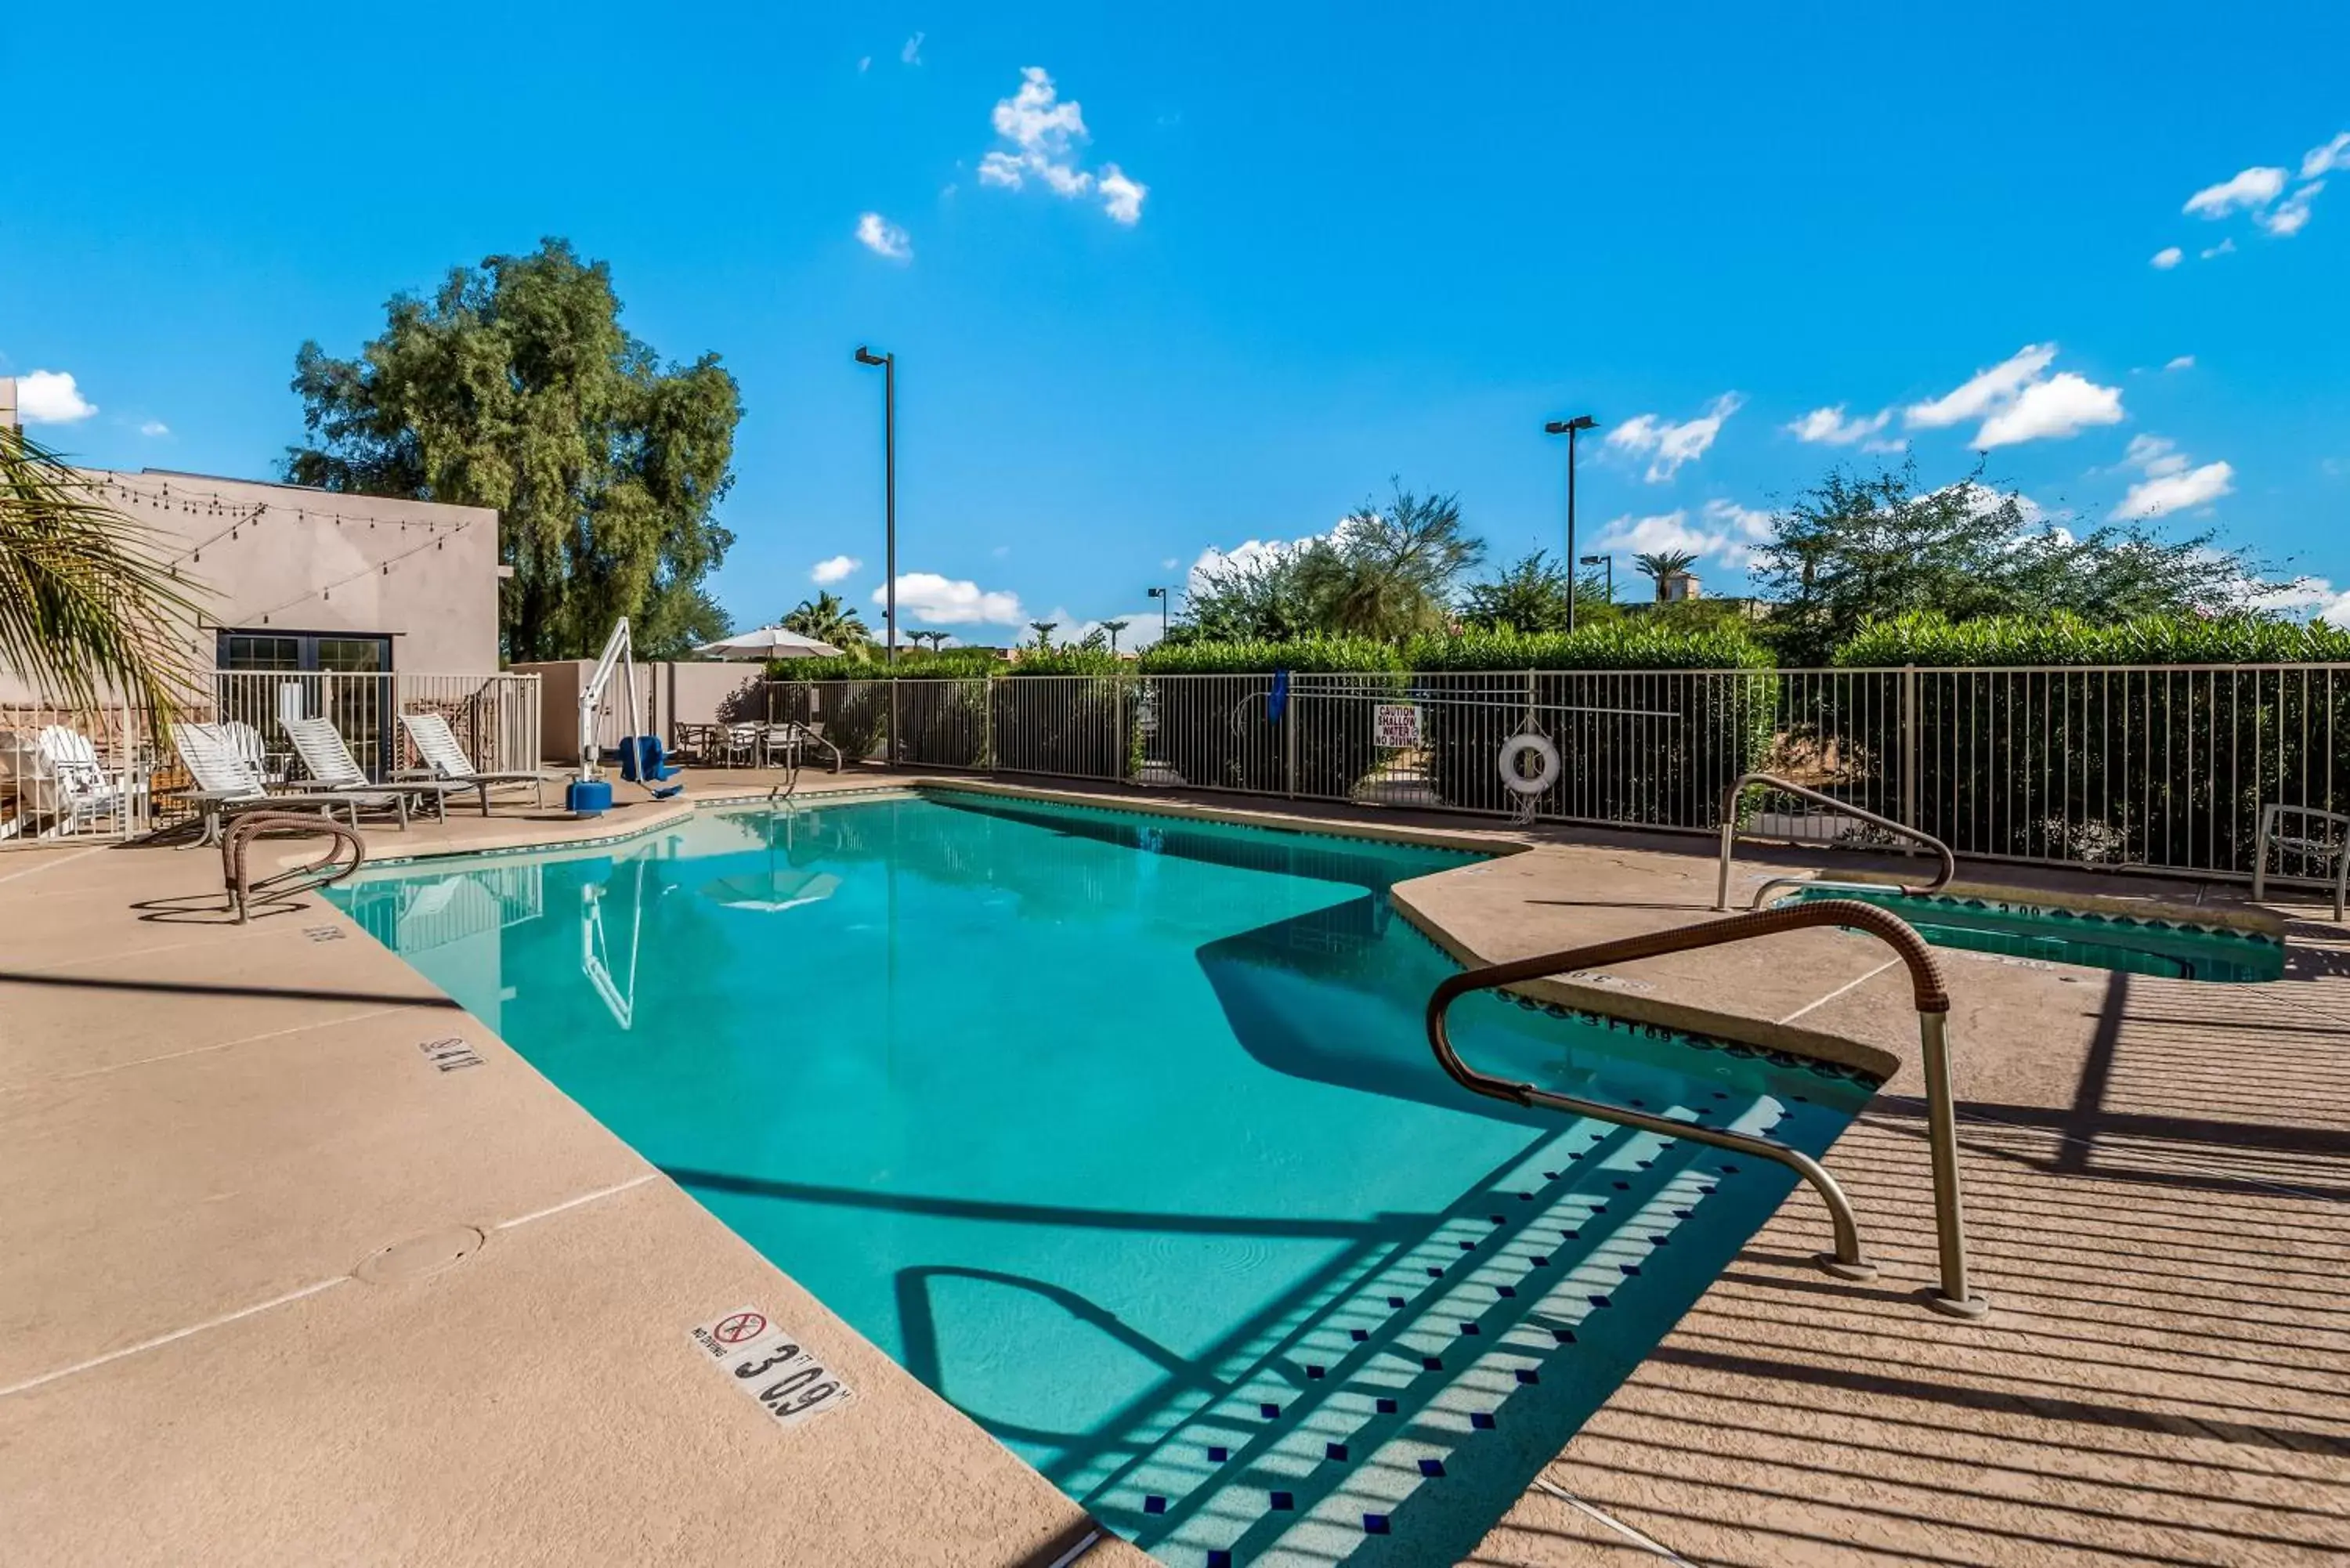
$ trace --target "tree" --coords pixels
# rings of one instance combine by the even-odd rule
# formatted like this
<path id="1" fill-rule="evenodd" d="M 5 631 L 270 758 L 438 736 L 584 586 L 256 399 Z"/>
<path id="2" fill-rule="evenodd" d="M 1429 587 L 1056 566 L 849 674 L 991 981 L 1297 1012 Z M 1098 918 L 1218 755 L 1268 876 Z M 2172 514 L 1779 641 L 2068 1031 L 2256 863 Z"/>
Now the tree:
<path id="1" fill-rule="evenodd" d="M 949 634 L 939 630 L 910 630 L 905 635 L 908 639 L 933 652 L 941 648 Z"/>
<path id="2" fill-rule="evenodd" d="M 1482 543 L 1464 535 L 1457 495 L 1414 495 L 1395 480 L 1390 502 L 1383 510 L 1368 500 L 1344 519 L 1329 538 L 1306 550 L 1300 567 L 1301 584 L 1321 631 L 1396 639 L 1444 627 L 1458 579 L 1483 556 Z"/>
<path id="3" fill-rule="evenodd" d="M 1655 586 L 1655 601 L 1659 604 L 1667 602 L 1671 598 L 1671 583 L 1696 564 L 1698 557 L 1693 552 L 1667 550 L 1659 552 L 1638 554 L 1634 556 L 1635 566 L 1638 571 L 1651 578 Z"/>
<path id="4" fill-rule="evenodd" d="M 786 629 L 847 651 L 871 641 L 871 635 L 858 611 L 830 591 L 821 591 L 811 600 L 805 599 L 784 618 L 780 625 Z"/>
<path id="5" fill-rule="evenodd" d="M 1117 652 L 1118 638 L 1130 624 L 1128 620 L 1121 618 L 1107 620 L 1101 623 L 1101 629 L 1107 633 L 1109 650 L 1114 656 Z"/>
<path id="6" fill-rule="evenodd" d="M 1445 627 L 1459 579 L 1482 557 L 1482 543 L 1464 535 L 1456 495 L 1416 495 L 1395 482 L 1388 504 L 1367 500 L 1326 536 L 1294 546 L 1267 548 L 1242 561 L 1225 561 L 1201 573 L 1201 588 L 1187 597 L 1187 614 L 1198 639 L 1284 639 L 1316 634 L 1355 634 L 1393 639 Z"/>
<path id="7" fill-rule="evenodd" d="M 685 659 L 698 647 L 730 635 L 733 620 L 708 590 L 697 584 L 683 593 L 660 596 L 646 613 L 641 623 L 642 629 L 632 633 L 632 644 L 639 657 L 660 661 Z"/>
<path id="8" fill-rule="evenodd" d="M 1569 593 L 1573 594 L 1578 625 L 1610 618 L 1615 612 L 1597 579 L 1590 575 L 1575 580 L 1571 588 L 1565 569 L 1550 559 L 1545 552 L 1538 549 L 1508 566 L 1493 580 L 1471 585 L 1461 601 L 1461 618 L 1473 625 L 1511 629 L 1527 633 L 1564 631 L 1567 628 Z"/>
<path id="9" fill-rule="evenodd" d="M 389 302 L 387 328 L 354 359 L 331 358 L 313 341 L 299 348 L 293 382 L 313 445 L 289 449 L 285 470 L 291 482 L 338 491 L 488 506 L 499 510 L 500 557 L 514 572 L 500 588 L 501 628 L 508 657 L 517 660 L 589 654 L 621 614 L 656 628 L 695 621 L 694 592 L 733 542 L 712 513 L 731 484 L 732 438 L 741 412 L 737 385 L 713 354 L 664 369 L 652 348 L 623 330 L 608 266 L 578 260 L 567 240 L 546 239 L 529 255 L 491 255 L 478 268 L 456 267 L 430 300 L 401 294 Z"/>
<path id="10" fill-rule="evenodd" d="M 198 607 L 174 577 L 145 526 L 108 506 L 86 479 L 54 452 L 11 426 L 0 425 L 0 668 L 11 670 L 42 694 L 78 707 L 120 692 L 167 724 L 192 691 L 195 670 L 188 639 Z"/>
<path id="11" fill-rule="evenodd" d="M 1042 649 L 1048 649 L 1052 647 L 1050 637 L 1058 625 L 1057 621 L 1041 620 L 1029 623 L 1031 628 L 1036 635 L 1036 647 Z"/>
<path id="12" fill-rule="evenodd" d="M 2081 536 L 2045 523 L 2022 496 L 1984 483 L 1981 465 L 1960 481 L 1921 493 L 1913 462 L 1865 475 L 1838 467 L 1773 518 L 1773 538 L 1759 548 L 1752 576 L 1783 606 L 1775 617 L 1783 654 L 1796 663 L 1821 663 L 1867 621 L 1924 609 L 1956 622 L 1999 615 L 2045 616 L 2062 609 L 2099 626 L 2157 614 L 2220 614 L 2240 609 L 2270 587 L 2245 552 L 2215 548 L 2211 533 L 2168 541 L 2139 526 L 2101 526 Z"/>

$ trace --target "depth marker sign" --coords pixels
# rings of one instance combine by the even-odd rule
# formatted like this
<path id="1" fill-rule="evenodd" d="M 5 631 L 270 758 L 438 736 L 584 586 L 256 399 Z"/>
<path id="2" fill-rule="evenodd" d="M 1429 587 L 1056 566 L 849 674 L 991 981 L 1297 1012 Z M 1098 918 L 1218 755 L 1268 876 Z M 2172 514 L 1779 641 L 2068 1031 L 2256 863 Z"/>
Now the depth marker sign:
<path id="1" fill-rule="evenodd" d="M 689 1335 L 744 1396 L 754 1398 L 779 1425 L 791 1426 L 850 1401 L 852 1393 L 839 1375 L 827 1367 L 792 1334 L 756 1310 L 745 1306 L 691 1328 Z"/>

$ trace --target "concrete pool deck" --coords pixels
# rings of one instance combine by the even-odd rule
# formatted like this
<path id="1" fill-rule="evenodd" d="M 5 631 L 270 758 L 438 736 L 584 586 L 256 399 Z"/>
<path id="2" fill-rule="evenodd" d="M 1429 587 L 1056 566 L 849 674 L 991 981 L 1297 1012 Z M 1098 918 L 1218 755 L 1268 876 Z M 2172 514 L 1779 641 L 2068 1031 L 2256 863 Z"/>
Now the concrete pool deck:
<path id="1" fill-rule="evenodd" d="M 0 855 L 0 1563 L 691 1562 L 1051 1563 L 1087 1533 L 1083 1511 L 841 1324 L 428 984 L 318 898 L 239 929 L 218 919 L 218 858 L 208 851 L 59 848 Z M 1924 1312 L 1933 1237 L 1907 991 L 1862 939 L 1818 930 L 1637 965 L 1586 983 L 1617 1010 L 1694 1010 L 1835 1040 L 1900 1070 L 1831 1155 L 1884 1276 L 1853 1286 L 1814 1270 L 1825 1219 L 1800 1189 L 1479 1548 L 1480 1563 L 1656 1563 L 1626 1528 L 1694 1563 L 2321 1563 L 2350 1550 L 2350 1089 L 2338 1066 L 2350 1029 L 2350 945 L 2337 928 L 2297 918 L 2289 979 L 2266 986 L 2197 985 L 1946 951 L 1977 1280 L 1995 1312 L 1970 1324 Z M 1058 793 L 1342 832 L 1415 826 L 1523 852 L 1404 887 L 1406 911 L 1459 953 L 1493 961 L 1707 916 L 1714 866 L 1708 840 L 1546 832 L 1521 838 L 1471 822 L 1077 788 Z M 733 1392 L 686 1337 L 690 1325 L 748 1304 L 795 1330 L 858 1391 L 855 1404 L 785 1430 Z M 369 836 L 386 857 L 576 841 L 584 828 L 553 811 L 434 823 Z M 2101 878 L 2098 889 L 2234 905 L 2225 890 Z M 775 775 L 696 775 L 694 796 L 764 796 Z M 588 836 L 646 830 L 692 807 L 632 805 Z M 482 1066 L 444 1074 L 423 1046 L 462 1038 Z M 907 781 L 809 774 L 803 794 Z M 1754 852 L 1743 878 L 1816 860 Z M 1112 1539 L 1082 1562 L 1144 1561 Z M 2010 886 L 2063 877 L 1974 869 Z"/>

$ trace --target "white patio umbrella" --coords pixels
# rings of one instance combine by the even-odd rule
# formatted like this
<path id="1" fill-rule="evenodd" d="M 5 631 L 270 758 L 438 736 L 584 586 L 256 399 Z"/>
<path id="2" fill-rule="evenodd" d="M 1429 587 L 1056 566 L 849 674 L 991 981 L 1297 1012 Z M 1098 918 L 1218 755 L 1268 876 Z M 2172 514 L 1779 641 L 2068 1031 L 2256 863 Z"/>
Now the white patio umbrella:
<path id="1" fill-rule="evenodd" d="M 842 650 L 828 644 L 772 625 L 702 645 L 693 650 L 699 655 L 723 660 L 763 661 L 773 659 L 837 656 Z"/>

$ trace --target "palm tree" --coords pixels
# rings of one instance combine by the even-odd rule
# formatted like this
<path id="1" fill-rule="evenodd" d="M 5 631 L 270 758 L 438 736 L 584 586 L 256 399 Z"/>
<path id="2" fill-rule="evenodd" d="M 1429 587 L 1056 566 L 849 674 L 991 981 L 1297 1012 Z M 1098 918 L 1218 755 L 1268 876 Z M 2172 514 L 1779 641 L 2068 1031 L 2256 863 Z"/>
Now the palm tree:
<path id="1" fill-rule="evenodd" d="M 1686 573 L 1699 559 L 1695 554 L 1677 549 L 1636 555 L 1634 558 L 1637 569 L 1651 577 L 1655 585 L 1655 598 L 1658 603 L 1667 602 L 1670 595 L 1670 586 L 1673 580 Z"/>
<path id="2" fill-rule="evenodd" d="M 1041 649 L 1047 649 L 1051 648 L 1050 636 L 1059 624 L 1055 621 L 1044 620 L 1029 622 L 1037 638 L 1037 647 Z"/>
<path id="3" fill-rule="evenodd" d="M 88 705 L 119 691 L 166 725 L 193 691 L 194 674 L 189 633 L 198 609 L 159 552 L 153 534 L 104 504 L 88 481 L 56 452 L 11 427 L 0 426 L 0 668 L 12 669 L 36 690 L 72 706 Z"/>
<path id="4" fill-rule="evenodd" d="M 781 623 L 784 628 L 847 650 L 870 641 L 872 637 L 858 611 L 829 591 L 820 591 L 814 600 L 805 600 L 785 616 Z"/>
<path id="5" fill-rule="evenodd" d="M 1102 628 L 1107 632 L 1109 639 L 1109 650 L 1114 658 L 1117 652 L 1118 635 L 1129 626 L 1129 621 L 1122 618 L 1104 621 L 1101 625 Z"/>

